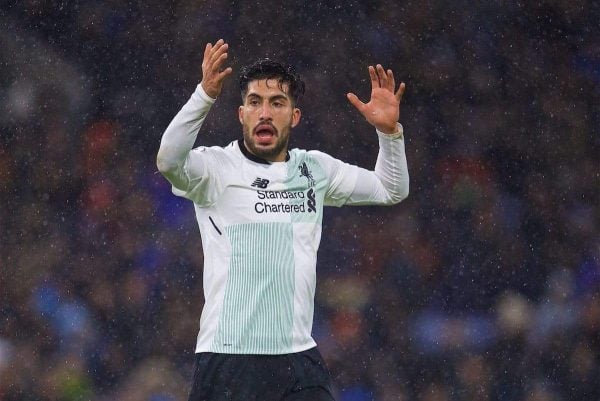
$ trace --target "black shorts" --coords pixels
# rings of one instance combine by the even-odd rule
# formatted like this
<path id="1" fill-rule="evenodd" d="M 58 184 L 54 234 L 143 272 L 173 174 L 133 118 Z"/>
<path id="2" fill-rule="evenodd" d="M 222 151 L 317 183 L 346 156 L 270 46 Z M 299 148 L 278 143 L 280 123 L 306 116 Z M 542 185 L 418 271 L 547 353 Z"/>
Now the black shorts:
<path id="1" fill-rule="evenodd" d="M 282 355 L 245 355 L 206 353 L 196 353 L 194 377 L 188 401 L 328 401 L 335 401 L 331 394 L 330 377 L 324 362 L 316 347 L 302 352 Z"/>

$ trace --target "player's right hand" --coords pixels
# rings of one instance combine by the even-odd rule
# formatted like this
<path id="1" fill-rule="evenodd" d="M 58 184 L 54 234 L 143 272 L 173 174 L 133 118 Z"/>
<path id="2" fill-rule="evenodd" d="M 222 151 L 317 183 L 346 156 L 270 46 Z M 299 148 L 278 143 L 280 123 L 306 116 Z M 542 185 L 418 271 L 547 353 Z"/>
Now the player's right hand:
<path id="1" fill-rule="evenodd" d="M 228 56 L 227 52 L 228 48 L 228 44 L 223 39 L 219 39 L 214 45 L 210 43 L 207 44 L 204 52 L 204 56 L 202 64 L 202 77 L 201 84 L 206 94 L 213 98 L 217 98 L 221 92 L 224 79 L 232 73 L 232 68 L 228 67 L 221 71 L 223 65 Z"/>

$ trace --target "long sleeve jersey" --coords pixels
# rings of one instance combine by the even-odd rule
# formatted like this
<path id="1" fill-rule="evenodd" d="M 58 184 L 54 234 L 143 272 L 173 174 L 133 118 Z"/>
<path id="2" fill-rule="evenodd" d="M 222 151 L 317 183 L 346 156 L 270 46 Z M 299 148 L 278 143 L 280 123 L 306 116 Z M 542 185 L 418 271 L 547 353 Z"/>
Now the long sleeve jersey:
<path id="1" fill-rule="evenodd" d="M 375 169 L 371 171 L 345 163 L 322 152 L 290 149 L 285 162 L 269 162 L 253 155 L 246 148 L 242 139 L 223 147 L 200 147 L 192 149 L 201 126 L 214 101 L 199 84 L 191 97 L 169 125 L 162 138 L 157 161 L 160 171 L 171 182 L 174 194 L 192 200 L 201 235 L 204 255 L 203 282 L 205 301 L 201 316 L 196 351 L 235 354 L 284 354 L 302 351 L 317 346 L 311 335 L 313 321 L 317 252 L 321 237 L 323 207 L 349 205 L 392 205 L 408 196 L 408 173 L 401 125 L 399 135 L 389 136 L 377 131 L 380 148 Z"/>

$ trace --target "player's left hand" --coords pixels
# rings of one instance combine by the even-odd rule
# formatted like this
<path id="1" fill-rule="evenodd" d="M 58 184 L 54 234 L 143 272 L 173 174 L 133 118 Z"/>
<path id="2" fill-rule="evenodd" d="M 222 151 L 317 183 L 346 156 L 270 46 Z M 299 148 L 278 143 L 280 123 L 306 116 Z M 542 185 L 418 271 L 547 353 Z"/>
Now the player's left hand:
<path id="1" fill-rule="evenodd" d="M 387 73 L 379 63 L 376 67 L 370 66 L 368 68 L 371 80 L 371 98 L 368 103 L 364 103 L 353 93 L 348 93 L 347 97 L 351 104 L 364 116 L 367 121 L 377 129 L 385 134 L 394 134 L 397 130 L 397 124 L 400 112 L 400 104 L 405 88 L 403 81 L 395 92 L 395 82 L 392 70 L 388 69 Z"/>

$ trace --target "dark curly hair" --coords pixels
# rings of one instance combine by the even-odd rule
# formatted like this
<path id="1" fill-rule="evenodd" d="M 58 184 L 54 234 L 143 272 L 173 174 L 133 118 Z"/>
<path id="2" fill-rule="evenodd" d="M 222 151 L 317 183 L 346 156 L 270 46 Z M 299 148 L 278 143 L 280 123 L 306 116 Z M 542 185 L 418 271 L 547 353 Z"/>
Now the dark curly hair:
<path id="1" fill-rule="evenodd" d="M 266 58 L 259 60 L 252 64 L 242 68 L 240 74 L 239 81 L 242 99 L 246 96 L 249 82 L 254 80 L 269 79 L 277 79 L 280 86 L 286 82 L 288 85 L 289 95 L 294 105 L 298 103 L 305 90 L 305 85 L 300 76 L 292 66 Z"/>

